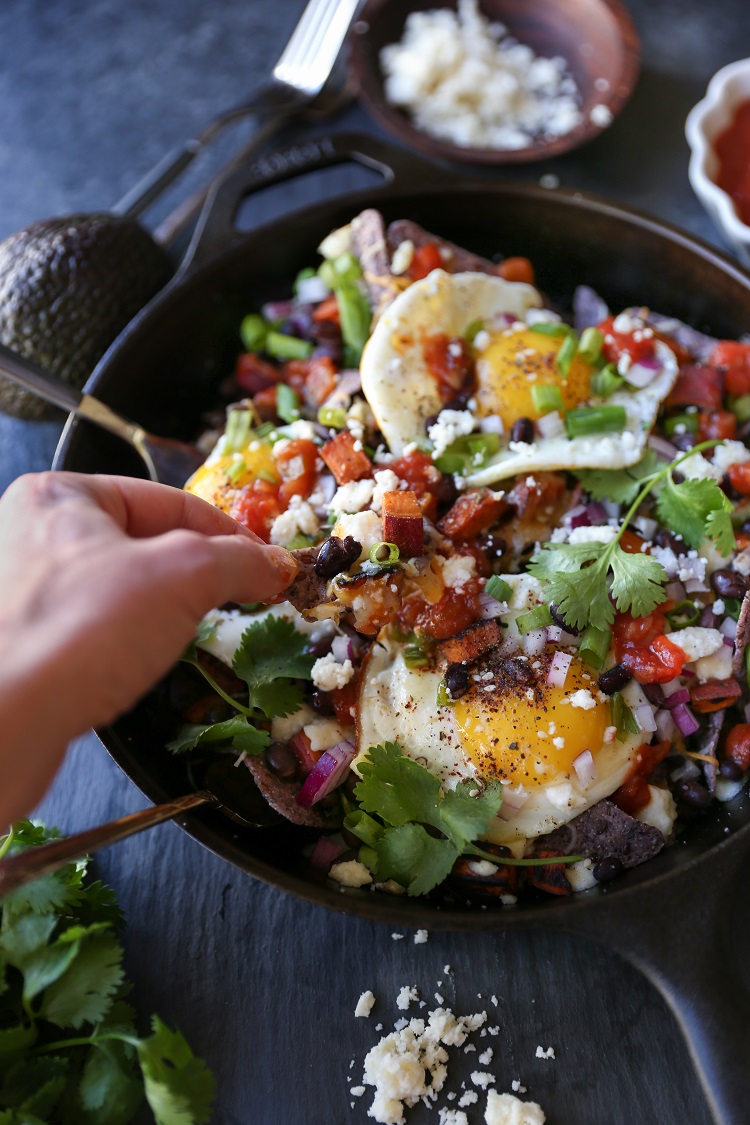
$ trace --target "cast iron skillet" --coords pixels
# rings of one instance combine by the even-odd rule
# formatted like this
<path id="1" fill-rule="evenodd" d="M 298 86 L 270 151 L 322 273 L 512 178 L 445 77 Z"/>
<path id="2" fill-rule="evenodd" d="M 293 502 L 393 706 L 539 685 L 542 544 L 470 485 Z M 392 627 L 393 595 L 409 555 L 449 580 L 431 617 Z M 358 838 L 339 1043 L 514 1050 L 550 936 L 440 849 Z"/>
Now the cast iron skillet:
<path id="1" fill-rule="evenodd" d="M 86 389 L 153 431 L 183 438 L 193 437 L 218 381 L 233 366 L 240 318 L 268 298 L 285 296 L 298 269 L 315 261 L 315 249 L 322 236 L 372 203 L 390 219 L 407 216 L 475 251 L 530 256 L 537 268 L 539 286 L 565 305 L 578 281 L 593 285 L 615 309 L 641 302 L 719 336 L 736 337 L 750 328 L 750 277 L 717 251 L 652 218 L 581 193 L 457 178 L 371 139 L 349 135 L 307 143 L 235 172 L 213 190 L 180 273 L 120 336 L 91 377 Z M 611 883 L 570 899 L 553 898 L 489 910 L 340 889 L 312 880 L 299 856 L 301 837 L 293 827 L 246 833 L 212 810 L 186 815 L 180 825 L 204 846 L 256 877 L 312 902 L 391 924 L 465 930 L 499 930 L 522 927 L 565 928 L 607 944 L 641 968 L 665 996 L 680 1023 L 718 1123 L 746 1125 L 749 1111 L 750 998 L 740 978 L 738 951 L 731 949 L 729 921 L 746 896 L 740 873 L 750 853 L 750 800 L 745 796 L 698 819 L 679 842 L 654 860 Z M 310 201 L 309 207 L 243 235 L 233 226 L 239 202 L 260 188 L 306 171 L 349 160 L 377 170 L 385 177 L 383 187 L 333 201 Z M 184 759 L 164 752 L 153 696 L 98 735 L 114 759 L 150 800 L 164 801 L 191 790 Z M 143 475 L 135 455 L 109 435 L 70 418 L 55 457 L 55 468 Z"/>

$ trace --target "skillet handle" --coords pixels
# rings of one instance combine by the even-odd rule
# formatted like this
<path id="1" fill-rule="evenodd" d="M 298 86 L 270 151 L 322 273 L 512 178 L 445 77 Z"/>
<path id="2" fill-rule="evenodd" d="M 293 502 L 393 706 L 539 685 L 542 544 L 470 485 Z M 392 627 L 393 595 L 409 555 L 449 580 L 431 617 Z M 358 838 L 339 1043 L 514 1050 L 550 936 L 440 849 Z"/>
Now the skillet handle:
<path id="1" fill-rule="evenodd" d="M 178 273 L 179 278 L 245 239 L 248 233 L 236 230 L 234 223 L 240 205 L 244 199 L 262 189 L 319 169 L 352 162 L 381 173 L 386 186 L 407 178 L 435 179 L 448 176 L 441 169 L 372 136 L 350 133 L 342 133 L 303 142 L 264 155 L 219 179 L 210 191 Z"/>
<path id="2" fill-rule="evenodd" d="M 747 873 L 750 862 L 750 834 L 744 833 L 744 848 L 738 839 L 719 845 L 685 872 L 623 895 L 614 894 L 598 909 L 584 912 L 565 926 L 614 949 L 641 970 L 667 1001 L 685 1038 L 717 1125 L 747 1125 L 750 1114 L 750 990 L 739 965 L 748 958 L 748 947 L 738 948 L 737 935 L 746 934 L 750 913 L 747 892 Z"/>

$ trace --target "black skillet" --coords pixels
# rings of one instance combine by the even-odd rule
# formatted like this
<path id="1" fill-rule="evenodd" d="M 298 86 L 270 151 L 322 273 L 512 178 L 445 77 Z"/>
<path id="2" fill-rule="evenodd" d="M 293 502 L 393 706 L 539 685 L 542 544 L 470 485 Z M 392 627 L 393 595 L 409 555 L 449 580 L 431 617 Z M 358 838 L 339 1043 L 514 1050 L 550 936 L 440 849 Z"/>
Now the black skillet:
<path id="1" fill-rule="evenodd" d="M 207 204 L 185 261 L 175 280 L 132 322 L 103 359 L 86 387 L 114 408 L 159 434 L 190 439 L 238 350 L 237 327 L 242 316 L 266 300 L 286 296 L 297 270 L 314 262 L 320 238 L 368 205 L 378 206 L 388 218 L 407 217 L 477 252 L 529 256 L 535 264 L 539 287 L 565 307 L 577 282 L 591 284 L 615 309 L 642 303 L 723 338 L 750 331 L 750 277 L 712 248 L 655 219 L 582 193 L 459 178 L 370 138 L 346 135 L 305 144 L 254 162 L 218 184 Z M 531 927 L 564 928 L 609 945 L 644 971 L 671 1005 L 687 1041 L 718 1123 L 744 1125 L 750 1120 L 750 997 L 738 966 L 748 953 L 731 949 L 732 913 L 748 903 L 743 871 L 750 855 L 750 799 L 745 795 L 696 819 L 672 848 L 614 882 L 570 899 L 549 898 L 498 910 L 342 890 L 312 878 L 299 853 L 305 836 L 290 826 L 258 832 L 244 831 L 216 811 L 202 810 L 182 817 L 181 826 L 204 846 L 261 880 L 318 904 L 391 924 L 473 931 Z M 114 759 L 150 800 L 162 803 L 192 789 L 184 759 L 165 753 L 155 694 L 98 736 Z M 234 227 L 240 202 L 262 188 L 314 169 L 348 161 L 376 169 L 384 176 L 383 187 L 332 201 L 311 199 L 307 208 L 245 234 Z M 56 454 L 55 468 L 144 475 L 135 455 L 110 435 L 70 418 Z"/>

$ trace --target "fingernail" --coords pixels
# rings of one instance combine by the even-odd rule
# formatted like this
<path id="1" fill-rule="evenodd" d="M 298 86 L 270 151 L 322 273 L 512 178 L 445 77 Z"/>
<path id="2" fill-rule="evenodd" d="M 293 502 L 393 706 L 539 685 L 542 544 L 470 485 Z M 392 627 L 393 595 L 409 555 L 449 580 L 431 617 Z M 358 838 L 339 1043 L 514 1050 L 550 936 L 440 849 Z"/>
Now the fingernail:
<path id="1" fill-rule="evenodd" d="M 296 575 L 299 569 L 299 565 L 295 558 L 288 551 L 281 547 L 274 546 L 267 549 L 272 558 L 281 578 L 290 583 Z"/>

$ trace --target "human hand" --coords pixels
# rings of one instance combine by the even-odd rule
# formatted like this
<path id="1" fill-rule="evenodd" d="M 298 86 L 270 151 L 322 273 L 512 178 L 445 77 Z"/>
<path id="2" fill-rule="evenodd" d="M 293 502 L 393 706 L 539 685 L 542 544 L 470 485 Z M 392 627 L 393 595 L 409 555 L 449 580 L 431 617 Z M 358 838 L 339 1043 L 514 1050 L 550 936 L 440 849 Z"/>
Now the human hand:
<path id="1" fill-rule="evenodd" d="M 137 479 L 67 473 L 42 473 L 18 478 L 0 500 L 0 778 L 0 827 L 28 811 L 41 798 L 71 738 L 90 728 L 105 724 L 127 709 L 165 673 L 191 640 L 197 623 L 208 610 L 227 601 L 263 601 L 287 587 L 298 567 L 286 550 L 265 545 L 240 524 L 202 500 L 181 491 Z"/>

